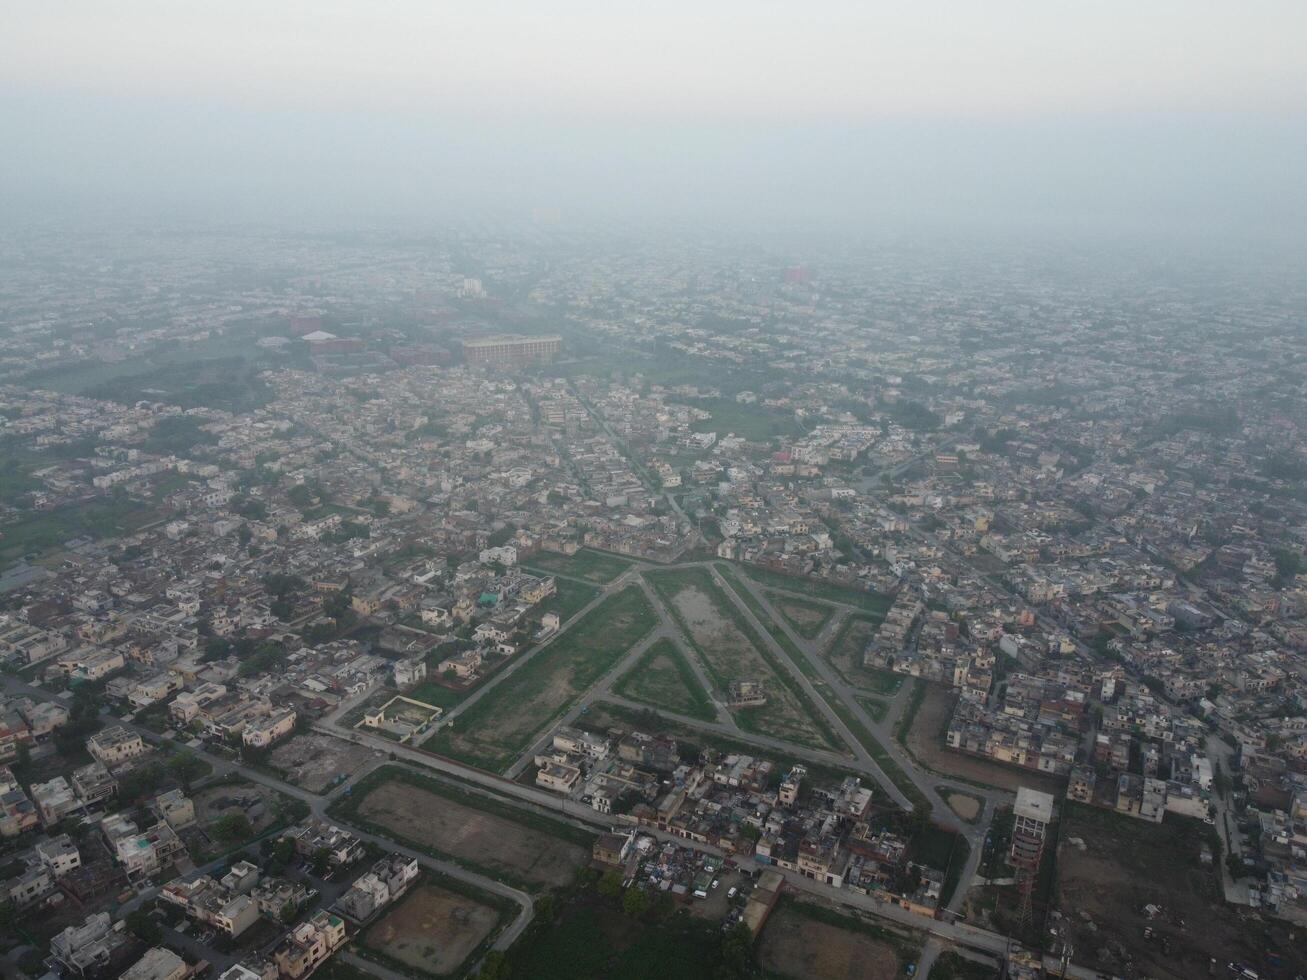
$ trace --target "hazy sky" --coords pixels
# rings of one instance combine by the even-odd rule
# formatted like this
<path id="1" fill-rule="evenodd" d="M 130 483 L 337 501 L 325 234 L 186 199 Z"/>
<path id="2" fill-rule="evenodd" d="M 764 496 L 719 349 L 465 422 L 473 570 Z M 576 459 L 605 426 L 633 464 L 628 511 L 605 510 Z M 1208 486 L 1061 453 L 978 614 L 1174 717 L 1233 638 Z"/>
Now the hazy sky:
<path id="1" fill-rule="evenodd" d="M 1285 227 L 1307 215 L 1302 179 L 1307 148 L 1307 1 L 1231 2 L 1200 0 L 956 0 L 950 3 L 609 2 L 245 2 L 9 0 L 0 31 L 0 192 L 11 206 L 56 200 L 236 213 L 444 213 L 463 209 L 558 204 L 577 212 L 777 216 L 778 220 L 874 221 L 878 218 L 989 221 L 995 216 L 1171 222 L 1185 220 Z"/>

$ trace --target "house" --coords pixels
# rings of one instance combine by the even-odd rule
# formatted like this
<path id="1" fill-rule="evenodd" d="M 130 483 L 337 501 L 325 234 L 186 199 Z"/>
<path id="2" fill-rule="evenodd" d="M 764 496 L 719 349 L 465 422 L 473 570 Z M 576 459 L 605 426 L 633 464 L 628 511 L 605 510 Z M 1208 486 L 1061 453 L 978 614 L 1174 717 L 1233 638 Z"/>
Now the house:
<path id="1" fill-rule="evenodd" d="M 418 684 L 427 677 L 427 663 L 422 659 L 396 660 L 393 670 L 395 687 L 403 689 Z"/>
<path id="2" fill-rule="evenodd" d="M 119 980 L 183 980 L 190 975 L 191 969 L 180 956 L 168 949 L 153 946 L 138 961 L 121 974 Z"/>
<path id="3" fill-rule="evenodd" d="M 156 797 L 153 806 L 155 813 L 171 827 L 176 830 L 193 825 L 196 820 L 195 808 L 192 800 L 182 793 L 181 789 L 173 789 Z"/>
<path id="4" fill-rule="evenodd" d="M 536 784 L 543 788 L 570 795 L 574 791 L 581 779 L 581 773 L 579 768 L 559 762 L 547 762 L 538 771 L 536 777 Z"/>
<path id="5" fill-rule="evenodd" d="M 282 977 L 292 980 L 300 980 L 312 972 L 346 941 L 345 926 L 343 919 L 325 912 L 320 912 L 292 929 L 273 949 L 272 956 Z"/>
<path id="6" fill-rule="evenodd" d="M 36 845 L 35 852 L 42 863 L 56 879 L 81 867 L 81 854 L 69 835 L 62 834 L 56 837 L 44 840 Z"/>
<path id="7" fill-rule="evenodd" d="M 592 849 L 592 857 L 596 862 L 613 867 L 623 867 L 634 843 L 635 835 L 633 831 L 625 835 L 610 833 L 601 834 L 596 840 Z"/>
<path id="8" fill-rule="evenodd" d="M 82 803 L 88 806 L 112 797 L 117 793 L 117 781 L 102 762 L 94 761 L 73 771 L 72 786 Z"/>
<path id="9" fill-rule="evenodd" d="M 44 783 L 34 783 L 29 786 L 31 797 L 43 824 L 48 827 L 55 823 L 82 805 L 66 779 L 60 775 Z"/>
<path id="10" fill-rule="evenodd" d="M 127 943 L 127 934 L 115 930 L 109 912 L 99 912 L 91 915 L 79 926 L 67 926 L 50 941 L 50 954 L 70 972 L 80 976 L 107 967 L 118 950 Z"/>
<path id="11" fill-rule="evenodd" d="M 95 734 L 87 740 L 86 746 L 92 757 L 107 767 L 111 768 L 124 762 L 144 755 L 147 749 L 141 736 L 120 726 L 113 726 Z"/>
<path id="12" fill-rule="evenodd" d="M 296 710 L 289 708 L 273 710 L 259 719 L 250 719 L 241 734 L 242 741 L 245 745 L 257 748 L 267 747 L 293 731 L 297 717 Z"/>

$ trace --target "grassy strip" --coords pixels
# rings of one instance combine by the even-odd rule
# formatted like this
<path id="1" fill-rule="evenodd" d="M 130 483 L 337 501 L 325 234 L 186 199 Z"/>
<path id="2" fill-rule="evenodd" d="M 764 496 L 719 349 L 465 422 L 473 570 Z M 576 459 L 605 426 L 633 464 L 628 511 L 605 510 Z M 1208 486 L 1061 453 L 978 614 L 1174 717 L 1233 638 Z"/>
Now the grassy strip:
<path id="1" fill-rule="evenodd" d="M 857 701 L 874 721 L 878 723 L 882 722 L 888 712 L 889 706 L 887 702 L 881 700 L 865 697 L 856 697 Z"/>
<path id="2" fill-rule="evenodd" d="M 630 560 L 588 548 L 583 548 L 570 556 L 557 552 L 541 551 L 527 559 L 525 564 L 538 574 L 559 575 L 582 579 L 600 585 L 605 585 L 617 578 L 632 566 Z"/>
<path id="3" fill-rule="evenodd" d="M 875 693 L 890 696 L 896 694 L 902 685 L 904 675 L 875 668 L 857 666 L 858 676 L 854 677 L 840 666 L 837 654 L 848 640 L 848 635 L 855 626 L 862 623 L 876 622 L 873 618 L 860 614 L 851 614 L 846 618 L 826 651 L 825 655 L 832 666 L 850 686 L 868 689 Z"/>
<path id="4" fill-rule="evenodd" d="M 880 621 L 884 618 L 893 601 L 892 597 L 884 594 L 859 590 L 813 578 L 792 576 L 759 566 L 749 565 L 743 569 L 745 574 L 755 582 L 768 587 L 857 608 Z"/>
<path id="5" fill-rule="evenodd" d="M 712 701 L 702 687 L 697 676 L 673 642 L 663 638 L 649 648 L 615 686 L 616 693 L 633 700 L 677 711 L 682 714 L 708 721 L 715 721 L 717 716 Z M 660 656 L 666 658 L 671 664 L 686 691 L 687 699 L 683 704 L 674 705 L 666 704 L 660 705 L 640 693 L 641 672 L 651 669 L 652 662 Z"/>
<path id="6" fill-rule="evenodd" d="M 834 614 L 834 608 L 824 603 L 790 596 L 779 593 L 769 593 L 769 600 L 794 631 L 808 640 L 815 640 Z M 819 614 L 821 618 L 815 622 L 805 622 L 792 616 L 787 607 L 810 610 Z"/>
<path id="7" fill-rule="evenodd" d="M 926 682 L 919 678 L 914 678 L 912 690 L 909 695 L 909 699 L 896 725 L 895 734 L 896 740 L 906 748 L 906 737 L 911 728 L 916 715 L 924 701 L 926 690 Z"/>
<path id="8" fill-rule="evenodd" d="M 722 691 L 728 687 L 728 679 L 721 676 L 708 656 L 696 641 L 691 630 L 673 601 L 683 579 L 688 574 L 702 575 L 704 581 L 693 583 L 703 589 L 719 612 L 730 620 L 768 666 L 779 682 L 788 689 L 821 737 L 821 741 L 793 739 L 816 748 L 842 750 L 842 743 L 819 713 L 815 711 L 802 689 L 748 623 L 738 609 L 715 583 L 709 573 L 700 568 L 687 571 L 646 573 L 646 577 L 678 624 L 686 640 L 700 654 L 700 659 Z M 782 737 L 757 724 L 755 716 L 748 712 L 740 712 L 737 717 L 744 729 L 773 737 Z M 756 717 L 767 718 L 766 712 L 761 712 Z"/>
<path id="9" fill-rule="evenodd" d="M 485 731 L 495 719 L 515 715 L 521 706 L 546 688 L 557 673 L 567 677 L 568 694 L 549 714 L 507 735 L 505 741 L 479 743 L 480 749 L 463 751 L 457 748 L 451 728 L 443 727 L 424 743 L 423 748 L 496 771 L 512 763 L 534 740 L 537 734 L 562 716 L 625 653 L 656 626 L 656 618 L 642 591 L 633 585 L 604 600 L 511 675 L 457 718 L 459 733 Z M 613 618 L 630 612 L 632 623 L 626 629 L 613 631 Z"/>
<path id="10" fill-rule="evenodd" d="M 458 968 L 448 973 L 435 973 L 418 969 L 391 956 L 382 950 L 368 944 L 368 937 L 386 915 L 382 914 L 368 925 L 356 938 L 354 951 L 361 957 L 402 974 L 418 978 L 436 977 L 441 978 L 466 976 L 471 966 L 479 962 L 512 917 L 518 905 L 505 897 L 496 895 L 454 878 L 424 868 L 398 904 L 386 908 L 387 915 L 421 888 L 432 886 L 463 896 L 498 912 L 497 921 L 482 942 L 468 954 Z"/>

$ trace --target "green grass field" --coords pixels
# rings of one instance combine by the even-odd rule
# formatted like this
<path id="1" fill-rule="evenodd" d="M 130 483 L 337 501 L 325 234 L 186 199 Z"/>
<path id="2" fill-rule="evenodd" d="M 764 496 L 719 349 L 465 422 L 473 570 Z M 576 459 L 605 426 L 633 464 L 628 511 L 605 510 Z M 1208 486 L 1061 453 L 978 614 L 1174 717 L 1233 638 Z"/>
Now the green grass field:
<path id="1" fill-rule="evenodd" d="M 550 612 L 556 612 L 564 624 L 581 609 L 599 595 L 599 588 L 568 579 L 555 578 L 556 592 L 533 610 L 533 615 L 540 616 Z"/>
<path id="2" fill-rule="evenodd" d="M 425 743 L 425 748 L 496 772 L 507 767 L 530 745 L 534 735 L 559 717 L 636 643 L 656 626 L 656 617 L 642 590 L 633 585 L 610 597 L 563 632 L 548 645 Z"/>
<path id="3" fill-rule="evenodd" d="M 748 405 L 725 399 L 693 401 L 693 407 L 700 408 L 712 413 L 712 419 L 691 423 L 691 429 L 696 432 L 716 432 L 720 437 L 731 433 L 751 441 L 768 442 L 777 438 L 793 438 L 802 434 L 802 429 L 792 414 L 781 412 L 755 404 Z"/>
<path id="4" fill-rule="evenodd" d="M 649 649 L 615 687 L 616 692 L 624 697 L 678 714 L 709 721 L 716 721 L 716 713 L 709 697 L 681 652 L 671 640 L 661 639 Z"/>
<path id="5" fill-rule="evenodd" d="M 30 553 L 46 553 L 56 550 L 73 538 L 84 536 L 100 539 L 130 534 L 159 517 L 153 509 L 132 501 L 105 500 L 43 512 L 28 512 L 17 522 L 0 526 L 0 558 L 8 560 Z"/>
<path id="6" fill-rule="evenodd" d="M 758 679 L 767 687 L 768 703 L 763 707 L 734 711 L 741 728 L 815 747 L 842 750 L 842 744 L 790 674 L 703 567 L 650 571 L 644 574 L 673 615 L 719 689 L 724 692 L 732 679 Z"/>
<path id="7" fill-rule="evenodd" d="M 621 557 L 590 549 L 583 549 L 570 556 L 555 552 L 542 551 L 524 561 L 524 567 L 556 575 L 582 579 L 605 586 L 631 567 L 631 562 Z"/>

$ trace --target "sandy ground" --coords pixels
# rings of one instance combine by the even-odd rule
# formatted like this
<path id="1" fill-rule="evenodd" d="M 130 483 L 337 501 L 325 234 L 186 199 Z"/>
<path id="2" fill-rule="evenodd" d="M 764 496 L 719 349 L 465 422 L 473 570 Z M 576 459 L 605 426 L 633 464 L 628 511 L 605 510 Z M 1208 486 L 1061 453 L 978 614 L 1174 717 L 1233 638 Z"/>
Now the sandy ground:
<path id="1" fill-rule="evenodd" d="M 388 782 L 373 790 L 357 807 L 360 815 L 402 837 L 493 869 L 500 869 L 526 880 L 552 886 L 561 886 L 571 881 L 578 867 L 589 859 L 589 852 L 581 847 L 488 813 L 465 806 L 417 787 L 399 782 Z"/>
<path id="2" fill-rule="evenodd" d="M 440 975 L 454 972 L 468 956 L 494 929 L 498 920 L 497 911 L 472 899 L 431 884 L 417 886 L 396 906 L 368 929 L 364 940 L 364 944 L 421 972 Z"/>
<path id="3" fill-rule="evenodd" d="M 871 937 L 811 920 L 782 908 L 766 924 L 759 947 L 759 959 L 764 968 L 786 976 L 806 980 L 889 980 L 899 975 L 898 958 L 891 946 Z"/>
<path id="4" fill-rule="evenodd" d="M 980 814 L 982 810 L 981 803 L 975 798 L 958 793 L 949 793 L 944 796 L 945 801 L 958 817 L 967 821 L 974 821 Z"/>
<path id="5" fill-rule="evenodd" d="M 372 750 L 333 737 L 317 734 L 302 734 L 295 737 L 275 749 L 270 758 L 271 765 L 286 774 L 291 783 L 316 793 L 322 791 L 341 774 L 350 775 L 362 768 L 375 756 Z"/>

